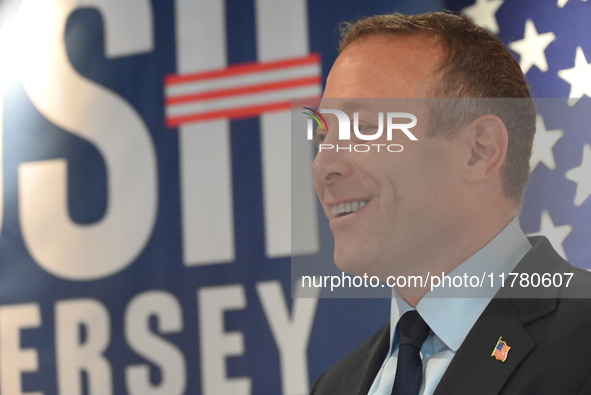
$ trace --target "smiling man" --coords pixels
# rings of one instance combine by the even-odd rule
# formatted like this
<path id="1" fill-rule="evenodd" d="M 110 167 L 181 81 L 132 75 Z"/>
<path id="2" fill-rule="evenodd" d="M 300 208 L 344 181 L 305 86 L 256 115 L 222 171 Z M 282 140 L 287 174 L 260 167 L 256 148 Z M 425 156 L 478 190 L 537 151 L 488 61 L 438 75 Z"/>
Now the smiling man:
<path id="1" fill-rule="evenodd" d="M 499 39 L 462 17 L 441 13 L 410 16 L 388 14 L 364 19 L 345 27 L 340 53 L 329 75 L 320 108 L 337 108 L 349 114 L 364 104 L 378 108 L 397 102 L 419 119 L 412 131 L 415 142 L 398 133 L 403 151 L 319 150 L 312 167 L 318 197 L 330 222 L 335 241 L 334 259 L 338 267 L 348 274 L 376 276 L 386 283 L 391 277 L 425 276 L 429 273 L 442 273 L 451 277 L 490 275 L 495 281 L 484 294 L 451 295 L 427 284 L 394 288 L 390 323 L 319 378 L 312 394 L 568 394 L 591 393 L 591 338 L 591 305 L 579 290 L 591 289 L 590 275 L 559 258 L 545 238 L 527 239 L 516 221 L 527 181 L 535 124 L 535 109 L 524 77 L 517 63 Z M 501 280 L 510 274 L 562 276 L 573 281 L 541 289 L 502 289 Z M 322 144 L 336 146 L 340 143 L 337 118 L 327 114 L 328 129 L 317 131 Z M 374 130 L 376 113 L 366 116 L 359 110 L 359 122 Z M 388 144 L 385 132 L 376 142 Z M 346 143 L 364 143 L 353 139 Z"/>

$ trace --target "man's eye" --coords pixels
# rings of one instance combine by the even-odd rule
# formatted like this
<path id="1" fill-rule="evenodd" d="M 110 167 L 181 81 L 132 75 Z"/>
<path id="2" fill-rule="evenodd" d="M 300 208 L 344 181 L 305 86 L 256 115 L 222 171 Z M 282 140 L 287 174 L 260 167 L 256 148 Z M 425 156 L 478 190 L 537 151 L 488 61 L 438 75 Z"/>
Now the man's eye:
<path id="1" fill-rule="evenodd" d="M 358 131 L 363 134 L 374 134 L 377 130 L 377 125 L 362 123 L 358 125 Z"/>

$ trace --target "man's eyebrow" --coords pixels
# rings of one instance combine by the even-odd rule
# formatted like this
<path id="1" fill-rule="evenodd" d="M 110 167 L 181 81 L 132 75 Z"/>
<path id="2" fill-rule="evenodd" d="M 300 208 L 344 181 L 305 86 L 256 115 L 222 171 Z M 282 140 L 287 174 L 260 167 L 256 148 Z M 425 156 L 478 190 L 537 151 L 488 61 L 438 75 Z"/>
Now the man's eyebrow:
<path id="1" fill-rule="evenodd" d="M 359 100 L 345 100 L 347 101 L 335 100 L 334 104 L 332 100 L 327 103 L 322 103 L 321 108 L 330 109 L 337 109 L 346 112 L 353 112 L 361 110 L 372 109 L 365 101 Z M 333 103 L 334 105 L 330 106 L 325 105 L 330 104 Z"/>
<path id="2" fill-rule="evenodd" d="M 341 107 L 345 112 L 349 112 L 363 110 L 367 109 L 370 107 L 364 102 L 366 101 L 354 100 L 348 100 L 344 102 L 343 102 Z"/>

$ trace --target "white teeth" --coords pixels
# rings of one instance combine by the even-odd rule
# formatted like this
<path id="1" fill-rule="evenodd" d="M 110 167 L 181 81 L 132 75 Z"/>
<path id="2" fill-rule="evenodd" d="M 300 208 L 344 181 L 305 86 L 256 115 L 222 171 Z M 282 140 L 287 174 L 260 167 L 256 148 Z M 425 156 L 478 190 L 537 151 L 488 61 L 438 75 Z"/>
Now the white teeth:
<path id="1" fill-rule="evenodd" d="M 331 207 L 332 214 L 336 216 L 342 214 L 346 213 L 355 212 L 360 209 L 366 206 L 368 201 L 352 201 L 348 202 L 343 202 L 338 204 Z"/>

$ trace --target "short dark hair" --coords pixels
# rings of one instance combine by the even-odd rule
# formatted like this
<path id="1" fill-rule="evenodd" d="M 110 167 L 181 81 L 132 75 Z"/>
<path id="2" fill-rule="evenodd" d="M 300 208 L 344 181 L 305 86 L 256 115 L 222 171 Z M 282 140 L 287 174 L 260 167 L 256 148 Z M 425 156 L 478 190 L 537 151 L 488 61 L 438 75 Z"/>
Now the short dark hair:
<path id="1" fill-rule="evenodd" d="M 353 23 L 341 24 L 341 39 L 339 51 L 343 50 L 354 41 L 372 35 L 392 35 L 397 36 L 418 35 L 435 36 L 444 47 L 445 56 L 438 69 L 442 81 L 431 89 L 432 98 L 445 98 L 460 99 L 455 106 L 455 111 L 449 111 L 450 104 L 433 105 L 430 129 L 430 135 L 450 138 L 458 128 L 467 124 L 479 116 L 486 114 L 495 114 L 505 123 L 509 136 L 509 147 L 501 172 L 505 195 L 520 204 L 529 176 L 529 163 L 535 130 L 536 111 L 527 83 L 518 63 L 499 38 L 471 22 L 467 17 L 444 12 L 416 15 L 406 15 L 394 13 L 363 18 Z"/>

